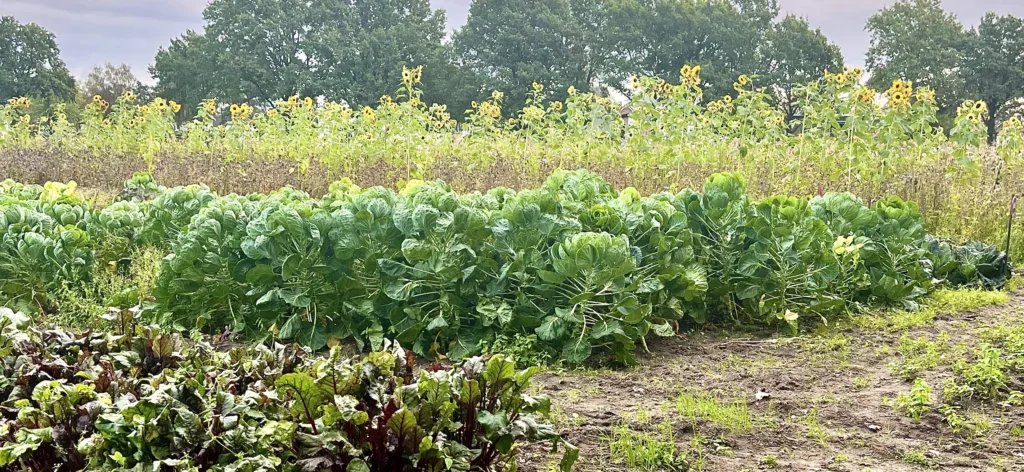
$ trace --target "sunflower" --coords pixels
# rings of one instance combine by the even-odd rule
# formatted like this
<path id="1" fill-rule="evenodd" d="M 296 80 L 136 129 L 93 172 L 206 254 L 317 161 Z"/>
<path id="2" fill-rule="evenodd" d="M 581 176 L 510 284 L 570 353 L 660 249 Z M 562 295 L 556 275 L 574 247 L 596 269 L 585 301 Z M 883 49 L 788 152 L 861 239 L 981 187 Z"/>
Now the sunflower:
<path id="1" fill-rule="evenodd" d="M 135 127 L 136 125 L 136 121 L 133 119 L 127 123 L 127 127 L 130 129 Z"/>
<path id="2" fill-rule="evenodd" d="M 307 108 L 312 108 L 313 104 L 313 101 L 311 97 L 305 97 L 304 102 L 304 106 Z"/>
<path id="3" fill-rule="evenodd" d="M 630 79 L 630 85 L 633 90 L 637 90 L 639 89 L 641 84 L 640 79 L 636 76 L 631 76 Z"/>
<path id="4" fill-rule="evenodd" d="M 727 95 L 723 97 L 722 102 L 727 105 L 731 104 L 732 100 L 732 97 Z"/>
<path id="5" fill-rule="evenodd" d="M 536 82 L 533 82 L 532 87 L 534 91 L 535 92 L 539 93 L 543 91 L 544 89 L 544 85 Z"/>
<path id="6" fill-rule="evenodd" d="M 297 105 L 299 101 L 299 97 L 297 95 L 293 95 L 288 98 L 288 103 L 291 105 Z"/>
<path id="7" fill-rule="evenodd" d="M 479 103 L 476 101 L 472 101 L 471 103 L 471 107 L 472 109 L 476 109 L 479 107 Z"/>
<path id="8" fill-rule="evenodd" d="M 570 86 L 567 91 L 568 93 L 568 95 L 572 96 L 576 95 L 577 91 L 575 87 L 574 86 Z"/>
<path id="9" fill-rule="evenodd" d="M 371 107 L 367 106 L 362 109 L 362 114 L 365 116 L 369 118 L 373 118 L 375 116 L 375 112 L 374 111 Z"/>
<path id="10" fill-rule="evenodd" d="M 501 108 L 497 106 L 493 106 L 491 107 L 490 108 L 490 113 L 492 118 L 495 119 L 499 119 L 501 116 Z"/>
<path id="11" fill-rule="evenodd" d="M 136 96 L 134 92 L 130 90 L 123 94 L 123 96 L 126 101 L 131 102 L 135 100 Z"/>
<path id="12" fill-rule="evenodd" d="M 980 112 L 984 110 L 985 110 L 986 106 L 984 102 L 980 101 L 976 102 L 973 108 L 975 111 Z"/>
<path id="13" fill-rule="evenodd" d="M 561 112 L 563 109 L 563 103 L 559 101 L 556 101 L 551 103 L 551 108 L 556 112 Z"/>
<path id="14" fill-rule="evenodd" d="M 149 111 L 149 106 L 147 105 L 143 105 L 138 107 L 138 111 L 142 114 L 147 114 Z"/>
<path id="15" fill-rule="evenodd" d="M 504 97 L 504 93 L 499 91 L 493 91 L 491 96 L 494 101 L 498 102 L 502 101 Z"/>
<path id="16" fill-rule="evenodd" d="M 738 82 L 741 86 L 745 86 L 749 84 L 750 80 L 748 76 L 746 75 L 742 75 L 738 77 Z"/>
<path id="17" fill-rule="evenodd" d="M 181 105 L 174 101 L 169 101 L 169 105 L 173 113 L 177 113 L 181 110 Z"/>
<path id="18" fill-rule="evenodd" d="M 240 110 L 240 107 L 236 104 L 232 104 L 229 109 L 231 114 L 234 115 L 238 114 Z"/>
<path id="19" fill-rule="evenodd" d="M 935 97 L 935 92 L 926 86 L 922 88 L 918 89 L 916 96 L 917 100 L 920 101 L 930 103 L 934 101 Z"/>

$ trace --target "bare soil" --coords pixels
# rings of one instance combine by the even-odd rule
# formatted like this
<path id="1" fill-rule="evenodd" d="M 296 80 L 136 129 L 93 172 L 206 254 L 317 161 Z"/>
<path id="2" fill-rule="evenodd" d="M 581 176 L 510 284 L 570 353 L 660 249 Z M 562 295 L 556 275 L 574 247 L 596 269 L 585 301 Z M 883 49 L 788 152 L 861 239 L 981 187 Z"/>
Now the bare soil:
<path id="1" fill-rule="evenodd" d="M 900 331 L 859 327 L 854 323 L 826 329 L 816 334 L 793 338 L 769 332 L 756 335 L 709 331 L 655 341 L 636 367 L 626 370 L 571 371 L 541 374 L 536 380 L 553 400 L 556 421 L 566 438 L 581 449 L 578 471 L 674 470 L 749 471 L 768 470 L 801 471 L 829 470 L 844 471 L 1024 471 L 1024 442 L 1019 428 L 1024 427 L 1024 408 L 987 402 L 971 404 L 960 413 L 991 421 L 991 427 L 979 434 L 954 433 L 939 412 L 943 381 L 953 376 L 952 366 L 958 356 L 973 352 L 981 341 L 978 330 L 999 325 L 1014 326 L 1024 323 L 1024 290 L 1011 294 L 1009 303 L 982 308 L 971 312 L 937 316 L 931 323 Z M 894 373 L 890 364 L 901 358 L 897 348 L 902 335 L 933 340 L 947 335 L 955 354 L 945 354 L 939 366 L 919 374 L 932 388 L 932 409 L 918 423 L 892 407 L 897 394 L 909 392 L 913 383 Z M 610 450 L 609 442 L 614 430 L 626 425 L 633 431 L 657 433 L 657 425 L 669 422 L 679 454 L 686 457 L 676 464 L 632 468 Z M 747 405 L 754 429 L 737 432 L 714 422 L 684 417 L 674 405 L 682 391 L 705 392 L 728 404 L 739 400 Z M 548 471 L 557 466 L 556 456 L 536 447 L 525 451 L 525 470 Z"/>

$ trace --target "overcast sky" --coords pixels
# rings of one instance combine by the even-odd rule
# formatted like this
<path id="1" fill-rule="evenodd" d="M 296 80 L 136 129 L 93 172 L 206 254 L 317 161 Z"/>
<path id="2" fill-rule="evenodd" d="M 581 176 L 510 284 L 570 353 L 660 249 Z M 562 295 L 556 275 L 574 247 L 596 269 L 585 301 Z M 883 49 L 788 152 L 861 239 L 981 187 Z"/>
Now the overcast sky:
<path id="1" fill-rule="evenodd" d="M 203 26 L 202 11 L 209 0 L 0 0 L 0 16 L 12 15 L 22 22 L 36 22 L 55 34 L 64 59 L 74 76 L 83 77 L 95 65 L 106 61 L 131 64 L 137 77 L 151 83 L 147 68 L 159 47 L 168 45 L 171 38 L 178 36 L 188 29 L 199 29 Z M 882 7 L 892 4 L 894 0 L 780 0 L 783 12 L 806 17 L 814 27 L 820 27 L 829 39 L 840 46 L 849 65 L 862 65 L 869 41 L 863 27 L 867 18 Z M 943 0 L 944 7 L 967 25 L 974 25 L 986 11 L 1024 16 L 1024 0 Z M 465 23 L 470 0 L 430 0 L 434 7 L 446 9 L 450 28 L 456 28 Z"/>

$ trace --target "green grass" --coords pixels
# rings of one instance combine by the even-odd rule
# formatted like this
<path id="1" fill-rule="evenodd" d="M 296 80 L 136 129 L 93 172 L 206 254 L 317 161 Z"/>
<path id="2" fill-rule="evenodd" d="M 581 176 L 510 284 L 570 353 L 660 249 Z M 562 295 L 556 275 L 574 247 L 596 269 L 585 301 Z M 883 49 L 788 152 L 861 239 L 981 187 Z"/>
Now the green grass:
<path id="1" fill-rule="evenodd" d="M 754 429 L 754 424 L 746 403 L 743 399 L 737 399 L 731 402 L 722 401 L 707 392 L 688 389 L 682 391 L 676 399 L 675 404 L 676 411 L 687 420 L 695 425 L 702 422 L 711 424 L 735 434 L 749 432 Z"/>
<path id="2" fill-rule="evenodd" d="M 677 446 L 672 423 L 666 419 L 651 430 L 635 430 L 627 423 L 623 422 L 613 427 L 610 436 L 605 439 L 608 443 L 611 462 L 615 464 L 623 464 L 630 470 L 658 471 L 665 470 L 686 470 L 685 461 L 685 454 L 680 452 Z M 640 422 L 639 426 L 644 427 L 650 425 L 649 420 Z"/>

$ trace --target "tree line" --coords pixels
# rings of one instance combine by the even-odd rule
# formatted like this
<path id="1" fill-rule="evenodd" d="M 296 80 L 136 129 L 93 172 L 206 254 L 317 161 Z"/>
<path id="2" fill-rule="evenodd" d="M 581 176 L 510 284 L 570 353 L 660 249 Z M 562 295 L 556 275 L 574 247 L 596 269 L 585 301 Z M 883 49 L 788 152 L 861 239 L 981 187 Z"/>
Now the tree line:
<path id="1" fill-rule="evenodd" d="M 204 31 L 188 31 L 157 52 L 149 71 L 157 84 L 150 89 L 142 87 L 125 66 L 99 66 L 77 87 L 61 60 L 53 35 L 34 24 L 19 24 L 12 16 L 0 20 L 0 36 L 13 39 L 0 47 L 0 96 L 33 96 L 59 102 L 96 94 L 106 97 L 131 88 L 141 96 L 154 95 L 181 102 L 186 120 L 204 98 L 266 106 L 294 94 L 346 102 L 354 106 L 373 104 L 398 88 L 403 66 L 424 66 L 423 102 L 446 104 L 456 115 L 495 90 L 504 91 L 508 109 L 524 106 L 532 82 L 544 84 L 553 99 L 562 99 L 569 89 L 629 95 L 629 76 L 642 74 L 676 82 L 682 64 L 701 64 L 706 94 L 717 97 L 734 93 L 730 84 L 741 74 L 754 75 L 786 111 L 794 110 L 793 85 L 819 78 L 824 70 L 840 70 L 845 62 L 839 48 L 801 17 L 780 15 L 778 0 L 472 0 L 466 24 L 448 35 L 444 10 L 432 10 L 428 0 L 213 0 L 204 11 Z M 968 28 L 941 7 L 940 0 L 902 0 L 875 13 L 865 25 L 872 42 L 865 61 L 871 86 L 884 90 L 896 78 L 934 87 L 943 111 L 950 111 L 965 98 L 985 99 L 992 111 L 988 124 L 992 129 L 1024 93 L 1024 20 L 1011 15 L 986 14 L 977 27 Z"/>

